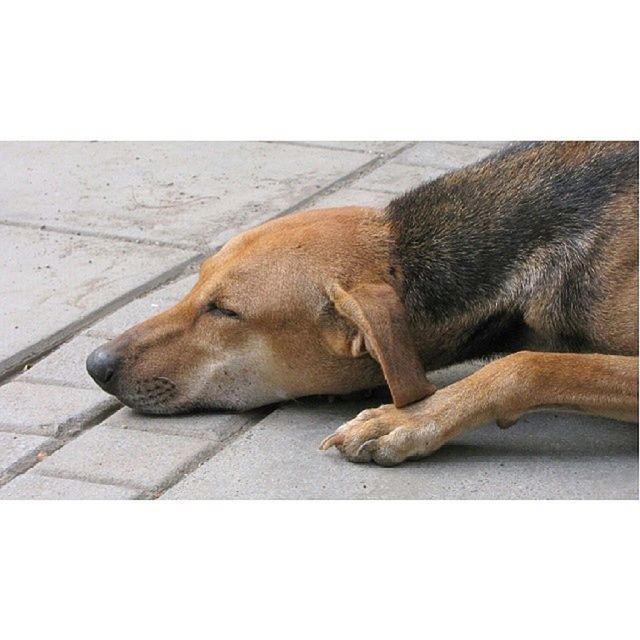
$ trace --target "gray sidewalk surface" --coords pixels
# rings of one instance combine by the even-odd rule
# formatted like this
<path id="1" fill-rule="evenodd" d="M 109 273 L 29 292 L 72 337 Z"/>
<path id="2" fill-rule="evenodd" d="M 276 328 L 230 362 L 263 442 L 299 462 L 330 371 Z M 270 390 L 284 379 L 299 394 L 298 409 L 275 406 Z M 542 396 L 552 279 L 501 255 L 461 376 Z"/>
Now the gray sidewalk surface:
<path id="1" fill-rule="evenodd" d="M 87 143 L 0 143 L 0 211 L 0 459 L 0 498 L 152 499 L 217 498 L 609 498 L 638 498 L 638 426 L 589 417 L 548 413 L 527 416 L 506 433 L 492 424 L 465 435 L 427 459 L 391 469 L 347 463 L 336 451 L 318 452 L 320 440 L 373 401 L 335 401 L 308 399 L 243 414 L 216 413 L 154 418 L 136 414 L 97 388 L 85 373 L 84 358 L 99 344 L 177 301 L 194 283 L 199 262 L 237 232 L 278 215 L 301 209 L 354 204 L 381 206 L 410 187 L 486 156 L 503 144 L 495 142 L 311 142 Z M 442 385 L 469 373 L 476 365 L 471 363 L 429 376 Z"/>

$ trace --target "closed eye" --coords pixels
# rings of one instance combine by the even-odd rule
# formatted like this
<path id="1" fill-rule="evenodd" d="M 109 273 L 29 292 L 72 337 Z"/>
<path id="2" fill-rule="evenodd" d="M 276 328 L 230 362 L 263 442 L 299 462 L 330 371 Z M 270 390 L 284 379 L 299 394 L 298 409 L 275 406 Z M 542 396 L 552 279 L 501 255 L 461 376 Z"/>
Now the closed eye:
<path id="1" fill-rule="evenodd" d="M 240 316 L 237 312 L 220 306 L 216 302 L 212 302 L 207 304 L 205 308 L 206 313 L 218 316 L 222 316 L 232 318 L 239 318 Z"/>

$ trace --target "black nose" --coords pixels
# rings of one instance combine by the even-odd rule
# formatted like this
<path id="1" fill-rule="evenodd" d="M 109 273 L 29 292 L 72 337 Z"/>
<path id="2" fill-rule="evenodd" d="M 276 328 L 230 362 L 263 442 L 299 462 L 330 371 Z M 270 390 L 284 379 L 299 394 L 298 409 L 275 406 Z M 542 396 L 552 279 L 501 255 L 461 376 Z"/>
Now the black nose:
<path id="1" fill-rule="evenodd" d="M 108 392 L 113 392 L 116 382 L 116 374 L 119 362 L 119 358 L 106 346 L 100 346 L 87 357 L 86 366 L 88 372 L 98 385 Z"/>

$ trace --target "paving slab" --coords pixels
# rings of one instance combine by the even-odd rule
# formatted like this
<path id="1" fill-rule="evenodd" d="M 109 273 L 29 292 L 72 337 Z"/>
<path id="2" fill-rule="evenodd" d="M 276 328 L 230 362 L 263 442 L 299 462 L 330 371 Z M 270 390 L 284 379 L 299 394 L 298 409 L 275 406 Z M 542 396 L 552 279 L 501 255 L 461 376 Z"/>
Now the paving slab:
<path id="1" fill-rule="evenodd" d="M 0 272 L 3 276 L 0 280 L 0 374 L 37 353 L 51 337 L 81 321 L 118 298 L 159 277 L 173 266 L 182 263 L 197 254 L 191 251 L 159 246 L 143 246 L 131 242 L 82 237 L 73 235 L 0 225 Z"/>
<path id="2" fill-rule="evenodd" d="M 85 365 L 86 358 L 92 351 L 105 342 L 103 338 L 80 335 L 75 337 L 38 362 L 18 377 L 20 382 L 42 382 L 57 385 L 96 389 L 96 385 L 87 372 Z"/>
<path id="3" fill-rule="evenodd" d="M 29 499 L 52 500 L 113 500 L 134 499 L 143 494 L 142 490 L 119 486 L 93 483 L 81 480 L 42 476 L 33 471 L 31 471 L 18 477 L 0 489 L 0 500 L 22 500 Z"/>
<path id="4" fill-rule="evenodd" d="M 498 150 L 507 146 L 512 143 L 509 141 L 503 141 L 488 140 L 484 141 L 448 141 L 456 144 L 460 144 L 488 149 Z"/>
<path id="5" fill-rule="evenodd" d="M 258 410 L 241 413 L 224 412 L 191 414 L 167 416 L 158 415 L 154 416 L 141 414 L 126 407 L 116 412 L 102 423 L 106 426 L 112 426 L 124 429 L 133 429 L 152 433 L 185 436 L 203 439 L 215 443 L 225 440 L 249 425 L 254 424 L 264 417 L 268 412 L 264 410 Z"/>
<path id="6" fill-rule="evenodd" d="M 413 188 L 447 173 L 448 169 L 428 166 L 414 166 L 390 162 L 378 168 L 352 184 L 353 188 L 390 192 L 389 200 L 396 194 L 400 194 Z"/>
<path id="7" fill-rule="evenodd" d="M 505 432 L 492 424 L 459 437 L 429 458 L 391 468 L 349 463 L 335 450 L 320 453 L 318 446 L 322 439 L 365 407 L 377 404 L 369 402 L 329 404 L 318 402 L 314 404 L 287 406 L 273 413 L 227 446 L 161 497 L 168 499 L 540 499 L 638 499 L 638 426 L 592 417 L 541 413 L 524 417 L 518 424 Z"/>
<path id="8" fill-rule="evenodd" d="M 174 281 L 157 289 L 151 294 L 171 303 L 174 304 L 186 295 L 193 287 L 197 281 L 199 276 L 198 277 L 199 262 L 193 268 L 196 272 L 185 275 Z"/>
<path id="9" fill-rule="evenodd" d="M 3 169 L 0 179 L 0 219 L 34 223 L 55 227 L 200 246 L 217 242 L 217 235 L 230 228 L 240 229 L 265 220 L 371 161 L 371 156 L 356 151 L 274 143 L 240 142 L 65 142 L 59 143 L 5 142 L 0 145 L 0 163 Z"/>
<path id="10" fill-rule="evenodd" d="M 34 457 L 45 446 L 52 441 L 48 438 L 39 436 L 0 432 L 0 480 L 4 479 L 10 470 L 14 468 L 23 461 Z"/>
<path id="11" fill-rule="evenodd" d="M 13 381 L 0 387 L 0 431 L 47 436 L 55 436 L 68 432 L 72 432 L 121 404 L 116 399 L 97 388 L 88 389 Z"/>
<path id="12" fill-rule="evenodd" d="M 397 156 L 393 162 L 424 166 L 437 167 L 448 169 L 456 169 L 468 164 L 474 163 L 495 152 L 496 148 L 488 147 L 479 147 L 466 144 L 443 142 L 420 142 Z"/>
<path id="13" fill-rule="evenodd" d="M 105 339 L 109 339 L 118 335 L 135 325 L 155 315 L 177 303 L 193 286 L 197 280 L 197 274 L 193 274 L 167 286 L 158 289 L 126 305 L 92 325 L 84 331 L 85 335 Z"/>
<path id="14" fill-rule="evenodd" d="M 188 467 L 207 455 L 214 445 L 209 442 L 193 438 L 153 433 L 129 429 L 122 429 L 100 425 L 91 429 L 70 442 L 39 464 L 37 468 L 39 474 L 43 475 L 79 479 L 92 482 L 122 485 L 145 490 L 157 490 L 166 484 L 180 477 Z"/>
<path id="15" fill-rule="evenodd" d="M 343 149 L 366 152 L 372 154 L 387 154 L 396 151 L 409 144 L 408 142 L 396 141 L 308 141 L 303 144 L 338 149 Z"/>

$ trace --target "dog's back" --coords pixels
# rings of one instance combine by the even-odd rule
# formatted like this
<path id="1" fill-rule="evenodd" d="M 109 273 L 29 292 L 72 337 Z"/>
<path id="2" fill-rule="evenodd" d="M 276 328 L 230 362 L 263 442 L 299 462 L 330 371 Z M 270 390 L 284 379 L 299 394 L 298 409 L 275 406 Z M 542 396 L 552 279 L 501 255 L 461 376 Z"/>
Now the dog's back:
<path id="1" fill-rule="evenodd" d="M 526 348 L 615 353 L 637 353 L 638 224 L 638 145 L 634 142 L 569 142 L 565 143 L 527 143 L 515 145 L 479 163 L 423 185 L 392 201 L 387 209 L 397 262 L 404 273 L 404 301 L 415 325 L 448 324 L 452 318 L 474 318 L 463 344 L 457 345 L 463 358 Z"/>

